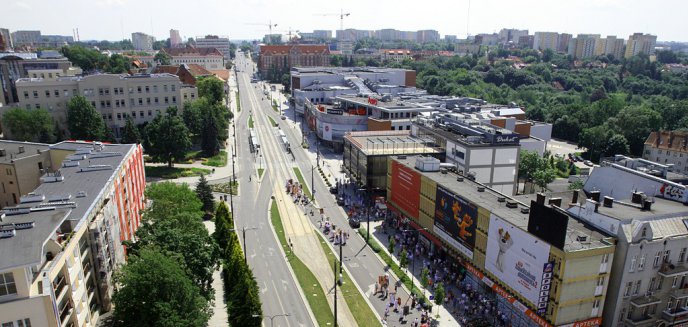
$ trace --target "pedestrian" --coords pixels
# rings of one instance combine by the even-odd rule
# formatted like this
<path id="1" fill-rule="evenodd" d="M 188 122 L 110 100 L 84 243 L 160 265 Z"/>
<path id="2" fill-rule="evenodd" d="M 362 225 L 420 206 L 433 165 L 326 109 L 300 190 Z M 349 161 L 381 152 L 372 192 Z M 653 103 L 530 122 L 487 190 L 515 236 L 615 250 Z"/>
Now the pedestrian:
<path id="1" fill-rule="evenodd" d="M 414 317 L 414 320 L 412 324 L 412 327 L 419 327 L 419 320 L 417 316 L 415 319 Z"/>
<path id="2" fill-rule="evenodd" d="M 416 298 L 414 293 L 412 296 L 412 300 L 411 307 L 414 308 L 416 307 Z"/>
<path id="3" fill-rule="evenodd" d="M 383 321 L 387 322 L 385 321 L 387 321 L 387 317 L 389 316 L 389 307 L 386 307 L 385 309 Z"/>

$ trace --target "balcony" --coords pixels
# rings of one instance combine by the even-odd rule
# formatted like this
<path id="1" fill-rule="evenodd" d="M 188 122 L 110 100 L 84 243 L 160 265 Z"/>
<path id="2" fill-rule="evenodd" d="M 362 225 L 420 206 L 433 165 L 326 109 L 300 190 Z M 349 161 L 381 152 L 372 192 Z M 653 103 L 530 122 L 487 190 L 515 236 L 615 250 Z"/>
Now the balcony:
<path id="1" fill-rule="evenodd" d="M 681 275 L 687 272 L 688 272 L 688 266 L 683 264 L 677 265 L 675 265 L 671 263 L 663 263 L 660 268 L 658 272 L 660 276 L 667 278 L 677 276 L 677 275 Z"/>
<path id="2" fill-rule="evenodd" d="M 633 316 L 630 318 L 627 317 L 625 320 L 630 326 L 641 326 L 648 323 L 655 321 L 656 318 L 648 314 L 642 314 L 637 316 Z"/>
<path id="3" fill-rule="evenodd" d="M 630 301 L 633 306 L 638 308 L 652 305 L 661 303 L 660 299 L 651 295 L 644 295 L 631 299 L 631 301 Z"/>
<path id="4" fill-rule="evenodd" d="M 67 326 L 73 312 L 73 308 L 72 307 L 71 302 L 67 302 L 67 303 L 60 311 L 60 317 L 61 325 L 63 326 Z"/>
<path id="5" fill-rule="evenodd" d="M 669 309 L 662 311 L 662 319 L 666 321 L 670 324 L 676 324 L 686 322 L 688 322 L 688 307 L 681 307 Z"/>
<path id="6" fill-rule="evenodd" d="M 675 299 L 680 299 L 687 298 L 688 296 L 688 285 L 684 285 L 684 287 L 677 289 L 676 289 L 669 293 L 670 296 Z"/>
<path id="7" fill-rule="evenodd" d="M 58 282 L 53 282 L 53 286 L 54 290 L 57 301 L 58 303 L 60 299 L 64 294 L 62 293 L 66 293 L 67 289 L 66 288 L 66 281 L 64 276 L 61 276 Z"/>

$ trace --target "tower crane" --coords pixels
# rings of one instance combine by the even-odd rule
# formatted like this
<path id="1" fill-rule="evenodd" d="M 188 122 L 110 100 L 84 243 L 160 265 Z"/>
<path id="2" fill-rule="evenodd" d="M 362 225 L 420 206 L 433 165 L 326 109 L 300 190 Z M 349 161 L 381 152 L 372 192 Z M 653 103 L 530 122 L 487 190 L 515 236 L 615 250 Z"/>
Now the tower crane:
<path id="1" fill-rule="evenodd" d="M 340 10 L 340 13 L 332 13 L 316 14 L 316 16 L 339 16 L 340 18 L 340 30 L 344 31 L 343 30 L 344 22 L 344 17 L 346 17 L 350 16 L 350 13 L 344 13 L 342 8 L 342 10 Z"/>
<path id="2" fill-rule="evenodd" d="M 269 30 L 270 36 L 272 33 L 272 28 L 278 26 L 278 24 L 273 24 L 270 19 L 269 24 L 261 23 L 245 23 L 245 25 L 252 25 L 267 26 Z"/>

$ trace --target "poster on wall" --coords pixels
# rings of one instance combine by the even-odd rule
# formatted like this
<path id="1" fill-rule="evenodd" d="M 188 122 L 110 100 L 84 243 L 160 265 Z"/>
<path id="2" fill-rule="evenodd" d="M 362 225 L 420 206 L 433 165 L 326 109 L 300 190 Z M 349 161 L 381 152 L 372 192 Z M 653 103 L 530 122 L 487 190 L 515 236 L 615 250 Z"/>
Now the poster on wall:
<path id="1" fill-rule="evenodd" d="M 391 190 L 392 194 L 391 199 L 395 204 L 413 218 L 418 220 L 419 210 L 421 177 L 419 173 L 408 167 L 396 161 L 392 161 L 392 177 Z"/>
<path id="2" fill-rule="evenodd" d="M 434 222 L 434 231 L 438 236 L 461 252 L 469 258 L 473 259 L 473 251 L 475 243 L 475 238 L 478 210 L 476 205 L 438 185 L 436 192 L 436 196 Z"/>
<path id="3" fill-rule="evenodd" d="M 322 123 L 323 135 L 323 139 L 328 141 L 332 141 L 332 128 L 331 124 L 327 123 Z"/>
<path id="4" fill-rule="evenodd" d="M 541 304 L 540 297 L 543 275 L 549 259 L 550 245 L 542 241 L 495 215 L 491 213 L 488 231 L 488 238 L 485 264 L 485 268 L 504 283 L 519 293 L 527 300 L 534 305 Z"/>

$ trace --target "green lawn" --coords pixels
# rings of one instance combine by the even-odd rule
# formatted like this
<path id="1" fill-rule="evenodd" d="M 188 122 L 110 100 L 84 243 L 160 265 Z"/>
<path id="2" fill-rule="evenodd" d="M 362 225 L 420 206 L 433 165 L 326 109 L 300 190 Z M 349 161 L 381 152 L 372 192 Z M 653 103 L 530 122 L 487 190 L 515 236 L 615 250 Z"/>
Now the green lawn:
<path id="1" fill-rule="evenodd" d="M 219 151 L 221 152 L 212 157 L 206 159 L 203 163 L 203 165 L 217 167 L 223 167 L 227 165 L 227 152 L 225 151 Z"/>
<path id="2" fill-rule="evenodd" d="M 357 326 L 381 326 L 381 324 L 370 307 L 356 287 L 354 283 L 345 271 L 342 271 L 342 284 L 338 290 L 338 297 L 343 296 L 356 321 Z M 337 258 L 331 251 L 331 249 L 328 245 L 326 240 L 318 232 L 320 244 L 328 259 L 329 266 L 333 266 Z"/>
<path id="3" fill-rule="evenodd" d="M 174 167 L 170 168 L 166 166 L 146 166 L 145 169 L 146 177 L 158 177 L 166 179 L 173 179 L 182 177 L 186 177 L 199 176 L 202 174 L 208 174 L 211 172 L 209 169 L 195 168 L 182 168 Z"/>
<path id="4" fill-rule="evenodd" d="M 254 128 L 254 124 L 252 116 L 249 116 L 248 122 L 248 126 L 251 130 L 252 129 Z"/>
<path id="5" fill-rule="evenodd" d="M 229 194 L 231 190 L 231 195 L 238 195 L 238 180 L 237 182 L 233 182 L 216 184 L 212 184 L 210 185 L 211 189 L 215 192 L 217 192 Z"/>
<path id="6" fill-rule="evenodd" d="M 394 262 L 387 252 L 382 250 L 381 244 L 377 241 L 372 234 L 370 238 L 370 243 L 371 249 L 379 255 L 383 261 L 387 264 L 396 275 L 409 290 L 413 289 L 413 293 L 416 294 L 416 298 L 420 299 L 421 298 L 425 299 L 425 302 L 428 303 L 426 298 L 418 288 L 414 287 L 412 289 L 412 284 L 409 275 L 405 273 L 399 265 Z M 364 241 L 366 238 L 366 229 L 361 226 L 358 230 L 359 234 L 363 237 Z M 419 281 L 414 279 L 417 283 Z"/>
<path id="7" fill-rule="evenodd" d="M 308 187 L 308 185 L 306 185 L 302 174 L 301 173 L 300 169 L 297 167 L 293 167 L 293 169 L 297 178 L 299 182 L 299 183 L 303 185 L 303 189 L 306 196 L 312 199 L 312 196 L 310 191 Z"/>
<path id="8" fill-rule="evenodd" d="M 259 168 L 258 171 L 258 177 L 261 178 L 264 172 L 264 169 L 263 168 Z"/>
<path id="9" fill-rule="evenodd" d="M 287 260 L 291 266 L 305 295 L 319 326 L 326 326 L 332 323 L 334 319 L 333 314 L 326 299 L 323 289 L 317 279 L 304 263 L 296 256 L 290 254 L 290 250 L 287 244 L 279 211 L 276 202 L 273 201 L 271 207 L 271 221 L 276 232 L 279 240 L 287 256 Z"/>
<path id="10" fill-rule="evenodd" d="M 268 118 L 273 126 L 273 127 L 277 127 L 278 125 L 273 119 L 272 117 L 268 116 Z"/>
<path id="11" fill-rule="evenodd" d="M 235 92 L 236 98 L 237 108 L 237 112 L 240 112 L 241 110 L 241 104 L 239 95 L 239 91 L 237 91 Z"/>
<path id="12" fill-rule="evenodd" d="M 272 107 L 275 112 L 279 112 L 278 108 L 277 101 L 273 99 L 272 102 Z"/>

